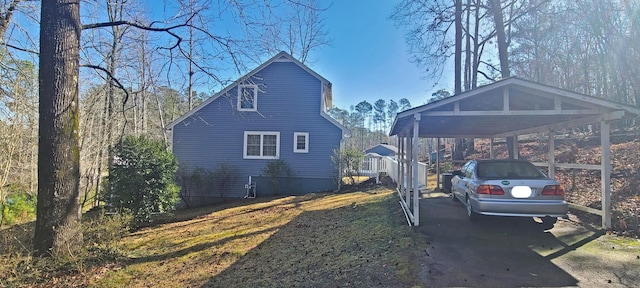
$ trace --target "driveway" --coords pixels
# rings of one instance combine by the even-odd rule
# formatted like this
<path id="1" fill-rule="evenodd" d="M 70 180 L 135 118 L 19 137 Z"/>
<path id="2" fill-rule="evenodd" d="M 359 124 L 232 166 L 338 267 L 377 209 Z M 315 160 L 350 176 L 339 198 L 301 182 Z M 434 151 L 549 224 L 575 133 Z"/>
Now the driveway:
<path id="1" fill-rule="evenodd" d="M 600 231 L 589 229 L 576 222 L 562 219 L 551 229 L 546 229 L 531 218 L 486 217 L 477 223 L 472 223 L 466 218 L 465 209 L 461 203 L 452 201 L 448 194 L 437 192 L 429 192 L 422 195 L 420 210 L 420 225 L 414 229 L 424 234 L 429 247 L 415 265 L 420 265 L 420 280 L 423 285 L 429 287 L 563 287 L 569 286 L 592 287 L 639 287 L 640 283 L 640 242 L 622 241 L 618 237 L 604 234 Z"/>

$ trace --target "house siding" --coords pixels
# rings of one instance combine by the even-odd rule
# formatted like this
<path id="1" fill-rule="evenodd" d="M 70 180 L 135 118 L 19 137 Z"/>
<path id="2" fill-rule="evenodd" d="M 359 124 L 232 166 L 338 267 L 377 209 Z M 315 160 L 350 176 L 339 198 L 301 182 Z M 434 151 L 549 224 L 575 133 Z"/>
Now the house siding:
<path id="1" fill-rule="evenodd" d="M 329 187 L 335 188 L 332 177 L 334 169 L 330 157 L 335 149 L 339 147 L 342 136 L 342 130 L 320 115 L 322 82 L 293 62 L 273 62 L 252 76 L 248 81 L 258 85 L 260 89 L 257 98 L 257 112 L 245 111 L 237 111 L 236 106 L 237 88 L 233 88 L 187 118 L 173 126 L 173 151 L 182 167 L 188 170 L 197 168 L 214 169 L 222 163 L 232 166 L 240 173 L 237 182 L 224 195 L 228 197 L 243 197 L 246 192 L 244 188 L 249 176 L 257 177 L 261 175 L 261 171 L 270 160 L 264 159 L 243 159 L 244 131 L 280 132 L 280 158 L 288 163 L 302 184 L 296 186 L 296 190 L 286 194 L 301 194 L 325 190 Z M 309 132 L 309 153 L 294 153 L 294 132 Z M 258 195 L 272 194 L 267 191 L 265 185 L 258 183 L 257 190 Z M 211 197 L 220 197 L 219 192 L 211 191 Z M 312 186 L 307 183 L 317 183 Z"/>

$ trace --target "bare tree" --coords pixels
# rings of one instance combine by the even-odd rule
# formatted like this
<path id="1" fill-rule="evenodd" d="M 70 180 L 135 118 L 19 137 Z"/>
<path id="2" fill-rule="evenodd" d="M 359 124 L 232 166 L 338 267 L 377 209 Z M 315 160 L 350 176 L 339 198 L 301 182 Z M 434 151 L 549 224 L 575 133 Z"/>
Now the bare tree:
<path id="1" fill-rule="evenodd" d="M 394 9 L 391 15 L 391 19 L 395 22 L 397 26 L 406 30 L 405 38 L 413 61 L 419 67 L 423 69 L 426 75 L 438 79 L 441 77 L 448 60 L 455 53 L 452 50 L 455 45 L 454 40 L 450 38 L 450 30 L 455 17 L 454 4 L 448 0 L 422 0 L 418 1 L 406 0 L 402 0 Z"/>
<path id="2" fill-rule="evenodd" d="M 35 146 L 31 144 L 37 141 L 37 76 L 34 64 L 27 60 L 15 61 L 11 58 L 0 53 L 0 61 L 3 67 L 3 71 L 0 75 L 0 136 L 0 186 L 0 206 L 4 206 L 9 198 L 18 197 L 25 195 L 35 195 L 36 167 L 36 157 L 37 151 Z M 0 210 L 0 225 L 4 224 L 5 209 Z"/>
<path id="3" fill-rule="evenodd" d="M 515 32 L 513 38 L 516 45 L 512 45 L 511 57 L 513 72 L 522 77 L 565 88 L 594 96 L 601 97 L 631 105 L 638 105 L 640 82 L 637 77 L 638 67 L 631 64 L 640 61 L 639 45 L 640 41 L 639 33 L 640 29 L 637 14 L 640 4 L 636 1 L 594 1 L 590 0 L 578 1 L 564 1 L 560 3 L 540 0 L 529 2 L 529 13 L 514 25 Z"/>
<path id="4" fill-rule="evenodd" d="M 320 47 L 328 45 L 331 41 L 328 36 L 324 26 L 325 20 L 321 14 L 331 7 L 320 7 L 316 0 L 287 0 L 278 5 L 260 5 L 242 6 L 244 13 L 237 13 L 238 20 L 244 23 L 263 23 L 259 25 L 246 25 L 246 31 L 250 39 L 254 39 L 260 43 L 257 48 L 253 42 L 254 49 L 252 50 L 256 60 L 260 62 L 260 55 L 273 55 L 283 49 L 303 63 L 307 63 L 310 53 Z"/>
<path id="5" fill-rule="evenodd" d="M 492 14 L 495 24 L 496 35 L 501 77 L 505 79 L 511 76 L 510 72 L 508 50 L 508 43 L 503 16 L 503 9 L 500 0 L 489 0 L 490 10 Z M 509 157 L 510 159 L 514 159 L 516 157 L 513 145 L 515 141 L 515 137 L 509 135 L 506 140 Z"/>
<path id="6" fill-rule="evenodd" d="M 0 11 L 0 35 L 4 36 L 6 32 L 16 9 L 21 0 L 13 0 L 7 1 L 5 0 L 2 4 L 2 8 Z"/>
<path id="7" fill-rule="evenodd" d="M 2 0 L 0 3 L 0 43 L 9 48 L 19 51 L 37 54 L 33 47 L 37 47 L 36 43 L 37 41 L 31 38 L 31 34 L 26 27 L 23 27 L 15 23 L 14 19 L 16 14 L 20 14 L 24 18 L 37 23 L 38 19 L 38 5 L 40 1 L 32 0 Z"/>
<path id="8" fill-rule="evenodd" d="M 500 66 L 500 71 L 502 79 L 510 77 L 510 72 L 508 50 L 508 41 L 505 29 L 503 11 L 502 5 L 500 0 L 489 0 L 489 6 L 495 23 L 495 27 L 497 43 L 498 54 Z"/>
<path id="9" fill-rule="evenodd" d="M 293 12 L 290 21 L 285 20 L 285 36 L 289 36 L 285 44 L 291 55 L 298 58 L 302 63 L 306 63 L 308 59 L 309 54 L 317 48 L 323 46 L 328 45 L 330 41 L 327 36 L 324 26 L 324 20 L 320 13 L 328 8 L 319 8 L 315 0 L 299 0 L 297 1 L 290 1 L 293 7 Z"/>

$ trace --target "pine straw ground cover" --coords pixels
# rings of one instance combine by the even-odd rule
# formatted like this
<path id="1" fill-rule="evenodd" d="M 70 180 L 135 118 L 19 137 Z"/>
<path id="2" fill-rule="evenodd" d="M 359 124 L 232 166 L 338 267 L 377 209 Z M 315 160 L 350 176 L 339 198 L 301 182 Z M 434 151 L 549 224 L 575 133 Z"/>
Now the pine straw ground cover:
<path id="1" fill-rule="evenodd" d="M 165 223 L 139 230 L 124 237 L 119 243 L 120 256 L 111 261 L 102 261 L 81 267 L 68 267 L 65 273 L 39 273 L 37 277 L 15 274 L 28 262 L 33 264 L 35 260 L 8 261 L 4 254 L 0 267 L 0 275 L 13 275 L 11 279 L 0 280 L 0 286 L 40 287 L 65 286 L 110 287 L 320 287 L 352 286 L 361 287 L 406 287 L 415 285 L 410 260 L 414 251 L 424 251 L 422 236 L 408 227 L 393 191 L 380 185 L 364 191 L 344 193 L 322 193 L 299 196 L 233 200 L 220 205 L 176 212 L 171 219 L 165 219 Z"/>

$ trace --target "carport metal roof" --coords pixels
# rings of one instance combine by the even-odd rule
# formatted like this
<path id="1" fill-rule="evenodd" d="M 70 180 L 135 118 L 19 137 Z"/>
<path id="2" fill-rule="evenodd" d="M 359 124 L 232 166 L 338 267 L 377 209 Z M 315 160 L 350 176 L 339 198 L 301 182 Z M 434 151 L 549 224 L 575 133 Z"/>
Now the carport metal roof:
<path id="1" fill-rule="evenodd" d="M 409 160 L 399 162 L 397 171 L 398 189 L 405 211 L 413 223 L 418 226 L 418 189 L 418 153 L 412 153 L 419 144 L 418 138 L 498 138 L 564 129 L 596 123 L 600 123 L 602 152 L 601 163 L 610 164 L 610 121 L 619 119 L 639 117 L 640 109 L 630 106 L 562 89 L 512 77 L 428 104 L 403 111 L 397 115 L 390 131 L 391 136 L 398 135 L 399 159 Z M 603 217 L 603 226 L 610 228 L 610 165 L 589 165 L 588 169 L 597 169 L 602 171 L 602 211 L 595 211 Z M 549 173 L 552 178 L 555 167 L 581 168 L 574 164 L 555 164 L 554 147 L 554 133 L 549 133 Z M 412 198 L 413 209 L 409 207 Z M 412 197 L 409 191 L 414 191 Z"/>

